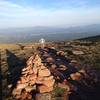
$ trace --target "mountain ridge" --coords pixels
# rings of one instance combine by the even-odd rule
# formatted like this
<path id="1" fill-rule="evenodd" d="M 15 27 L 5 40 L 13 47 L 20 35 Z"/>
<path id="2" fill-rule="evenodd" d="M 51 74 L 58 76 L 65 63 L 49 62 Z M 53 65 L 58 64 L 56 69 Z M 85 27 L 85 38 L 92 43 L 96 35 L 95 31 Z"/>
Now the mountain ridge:
<path id="1" fill-rule="evenodd" d="M 65 28 L 49 27 L 38 26 L 34 27 L 20 28 L 12 28 L 4 29 L 0 29 L 0 40 L 1 44 L 3 42 L 21 42 L 36 41 L 41 38 L 43 37 L 44 38 L 49 41 L 55 41 L 70 40 L 75 39 L 82 38 L 90 36 L 100 35 L 100 24 L 92 24 L 94 25 L 81 26 L 73 27 Z"/>

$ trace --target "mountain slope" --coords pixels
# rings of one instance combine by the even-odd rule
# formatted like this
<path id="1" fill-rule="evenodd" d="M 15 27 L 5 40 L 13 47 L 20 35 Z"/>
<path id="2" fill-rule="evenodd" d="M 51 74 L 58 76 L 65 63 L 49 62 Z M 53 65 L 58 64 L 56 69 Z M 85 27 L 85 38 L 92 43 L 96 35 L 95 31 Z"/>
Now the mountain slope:
<path id="1" fill-rule="evenodd" d="M 100 42 L 100 35 L 96 35 L 98 36 L 93 36 L 85 38 L 77 39 L 79 40 L 83 40 L 96 42 Z"/>

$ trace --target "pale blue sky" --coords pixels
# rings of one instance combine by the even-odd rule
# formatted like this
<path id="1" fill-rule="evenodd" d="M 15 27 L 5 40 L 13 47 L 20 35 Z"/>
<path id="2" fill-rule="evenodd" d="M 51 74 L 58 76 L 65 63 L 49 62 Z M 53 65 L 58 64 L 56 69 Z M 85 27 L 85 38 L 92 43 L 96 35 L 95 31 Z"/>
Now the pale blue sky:
<path id="1" fill-rule="evenodd" d="M 17 27 L 22 27 L 39 26 L 45 26 L 60 27 L 64 27 L 77 26 L 81 25 L 96 24 L 100 24 L 100 0 L 0 0 L 0 28 Z"/>

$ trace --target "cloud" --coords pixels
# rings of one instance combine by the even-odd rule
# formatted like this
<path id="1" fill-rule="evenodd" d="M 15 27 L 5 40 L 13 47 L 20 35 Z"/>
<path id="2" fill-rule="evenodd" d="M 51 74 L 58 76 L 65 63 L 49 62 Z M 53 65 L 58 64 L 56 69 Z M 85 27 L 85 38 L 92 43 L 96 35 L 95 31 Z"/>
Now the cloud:
<path id="1" fill-rule="evenodd" d="M 60 3 L 62 1 L 60 0 L 61 1 L 57 3 L 56 2 L 56 7 L 45 8 L 41 7 L 40 8 L 33 5 L 33 7 L 31 6 L 27 6 L 13 3 L 9 1 L 0 1 L 0 27 L 17 27 L 34 26 L 60 26 L 64 27 L 71 26 L 89 24 L 100 23 L 100 15 L 99 10 L 100 12 L 100 7 L 93 7 L 88 8 L 83 5 L 89 4 L 85 1 L 87 0 L 82 1 L 84 0 L 62 0 L 63 1 L 62 4 Z M 65 8 L 66 3 L 69 7 Z M 59 8 L 60 5 L 63 8 Z M 77 7 L 73 7 L 73 5 L 75 6 Z M 58 9 L 57 7 L 58 4 Z M 63 6 L 64 4 L 64 8 Z"/>
<path id="2" fill-rule="evenodd" d="M 36 13 L 35 9 L 31 8 L 26 8 L 22 6 L 9 2 L 5 1 L 0 1 L 0 15 L 10 17 L 10 16 L 13 17 L 21 17 L 25 16 L 30 15 L 31 12 L 31 15 L 35 15 L 38 13 Z M 34 13 L 32 13 L 33 11 Z M 34 12 L 34 11 L 35 11 L 35 12 Z"/>
<path id="3" fill-rule="evenodd" d="M 39 3 L 38 1 L 38 5 L 35 5 L 35 3 L 33 3 L 33 7 L 31 7 L 27 5 L 22 5 L 13 3 L 8 0 L 8 1 L 1 0 L 0 3 L 0 15 L 2 16 L 6 16 L 11 17 L 9 16 L 14 17 L 21 17 L 26 16 L 24 17 L 31 16 L 42 16 L 46 14 L 47 13 L 52 11 L 52 12 L 56 10 L 67 10 L 65 9 L 69 10 L 73 9 L 77 9 L 77 7 L 81 7 L 78 9 L 86 7 L 86 4 L 87 6 L 89 0 L 54 0 L 56 1 L 52 0 L 54 1 L 51 0 L 51 2 L 50 4 L 52 5 L 48 5 L 48 3 L 46 4 L 50 7 L 46 8 L 45 8 L 44 4 L 47 5 L 44 3 L 41 4 L 41 2 Z M 40 0 L 42 1 L 44 1 L 44 0 Z M 49 1 L 50 3 L 50 0 L 48 0 Z M 39 0 L 37 0 L 39 1 L 41 1 Z"/>

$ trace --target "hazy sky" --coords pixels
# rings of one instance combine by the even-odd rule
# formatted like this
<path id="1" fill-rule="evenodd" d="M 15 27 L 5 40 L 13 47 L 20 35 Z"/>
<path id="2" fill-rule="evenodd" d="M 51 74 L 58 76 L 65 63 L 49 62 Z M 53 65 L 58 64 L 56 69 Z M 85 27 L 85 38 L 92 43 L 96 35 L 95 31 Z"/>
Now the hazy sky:
<path id="1" fill-rule="evenodd" d="M 100 0 L 0 0 L 0 28 L 17 27 L 37 26 L 48 26 L 65 27 L 75 26 L 91 24 L 96 24 L 100 23 Z"/>

